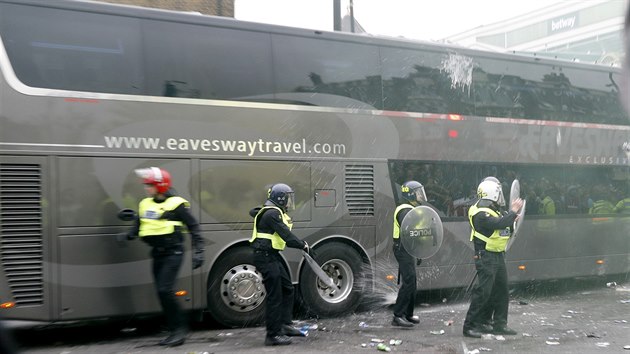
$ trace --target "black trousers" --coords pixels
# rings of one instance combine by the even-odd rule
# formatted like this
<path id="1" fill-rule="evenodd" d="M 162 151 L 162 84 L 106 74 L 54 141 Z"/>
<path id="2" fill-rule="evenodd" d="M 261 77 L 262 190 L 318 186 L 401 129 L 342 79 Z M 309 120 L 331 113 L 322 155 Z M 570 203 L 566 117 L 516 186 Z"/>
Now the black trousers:
<path id="1" fill-rule="evenodd" d="M 158 297 L 166 320 L 169 331 L 172 332 L 185 329 L 186 323 L 184 315 L 178 302 L 176 297 L 174 288 L 178 272 L 182 265 L 184 253 L 183 247 L 163 248 L 155 247 L 152 251 L 152 256 L 153 260 L 152 269 L 154 279 Z"/>
<path id="2" fill-rule="evenodd" d="M 415 298 L 417 289 L 416 266 L 416 259 L 412 256 L 403 248 L 401 243 L 394 241 L 394 253 L 399 265 L 399 275 L 401 284 L 393 310 L 394 316 L 401 317 L 412 317 L 415 305 Z"/>
<path id="3" fill-rule="evenodd" d="M 498 252 L 479 251 L 475 260 L 475 265 L 477 272 L 477 282 L 474 287 L 472 293 L 471 303 L 464 322 L 464 329 L 474 329 L 490 320 L 487 316 L 493 316 L 494 323 L 494 327 L 502 327 L 507 325 L 509 300 L 509 295 L 506 266 L 503 252 L 497 253 Z"/>
<path id="4" fill-rule="evenodd" d="M 266 324 L 267 336 L 271 337 L 281 334 L 281 324 L 291 324 L 294 299 L 294 289 L 289 275 L 283 264 L 280 254 L 276 251 L 268 251 L 254 250 L 254 264 L 263 277 L 263 283 L 267 292 L 266 303 Z"/>

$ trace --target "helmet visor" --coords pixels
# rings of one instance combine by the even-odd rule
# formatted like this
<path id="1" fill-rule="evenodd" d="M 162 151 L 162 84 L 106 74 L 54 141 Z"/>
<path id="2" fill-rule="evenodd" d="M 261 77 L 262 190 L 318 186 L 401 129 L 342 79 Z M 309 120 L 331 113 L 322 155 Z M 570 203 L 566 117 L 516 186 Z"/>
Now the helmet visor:
<path id="1" fill-rule="evenodd" d="M 153 175 L 152 170 L 149 168 L 143 168 L 139 169 L 135 169 L 134 171 L 137 177 L 141 179 L 146 180 L 152 177 Z"/>
<path id="2" fill-rule="evenodd" d="M 506 204 L 502 188 L 500 188 L 498 200 L 497 201 L 498 205 L 503 206 L 507 205 Z"/>
<path id="3" fill-rule="evenodd" d="M 425 192 L 424 187 L 421 187 L 414 190 L 414 192 L 416 197 L 416 201 L 420 203 L 424 203 L 427 202 L 427 198 Z"/>
<path id="4" fill-rule="evenodd" d="M 294 193 L 292 192 L 286 194 L 286 198 L 287 198 L 285 207 L 287 211 L 295 210 L 295 206 Z"/>

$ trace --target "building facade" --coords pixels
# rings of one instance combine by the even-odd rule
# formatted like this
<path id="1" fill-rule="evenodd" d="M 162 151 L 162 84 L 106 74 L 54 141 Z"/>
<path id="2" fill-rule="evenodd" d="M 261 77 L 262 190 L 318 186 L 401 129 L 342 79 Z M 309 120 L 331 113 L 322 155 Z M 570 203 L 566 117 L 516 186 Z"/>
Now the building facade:
<path id="1" fill-rule="evenodd" d="M 467 47 L 500 52 L 512 52 L 522 54 L 535 54 L 539 56 L 616 66 L 620 65 L 623 57 L 623 28 L 625 11 L 628 4 L 626 0 L 591 0 L 575 2 L 562 2 L 503 21 L 479 27 L 445 38 L 446 42 L 462 45 Z"/>

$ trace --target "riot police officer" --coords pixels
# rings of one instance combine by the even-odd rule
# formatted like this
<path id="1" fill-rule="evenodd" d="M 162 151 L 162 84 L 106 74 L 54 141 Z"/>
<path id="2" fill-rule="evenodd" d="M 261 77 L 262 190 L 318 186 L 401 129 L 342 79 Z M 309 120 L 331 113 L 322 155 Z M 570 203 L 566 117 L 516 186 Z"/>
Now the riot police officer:
<path id="1" fill-rule="evenodd" d="M 473 288 L 471 303 L 464 322 L 463 331 L 464 336 L 479 338 L 485 332 L 482 326 L 487 320 L 486 316 L 489 312 L 493 314 L 492 334 L 515 335 L 516 331 L 510 329 L 507 325 L 509 298 L 506 267 L 504 258 L 506 246 L 519 210 L 523 204 L 522 199 L 517 198 L 511 203 L 509 212 L 505 216 L 501 214 L 500 206 L 505 204 L 501 184 L 490 179 L 481 182 L 478 187 L 477 192 L 479 199 L 469 210 L 468 215 L 471 228 L 471 240 L 474 244 L 475 254 L 475 265 L 477 272 L 477 282 Z"/>
<path id="2" fill-rule="evenodd" d="M 294 198 L 294 192 L 291 187 L 285 184 L 279 183 L 271 186 L 268 191 L 268 197 L 263 206 L 252 209 L 249 214 L 255 219 L 250 243 L 254 250 L 254 264 L 263 277 L 263 283 L 267 292 L 266 307 L 266 332 L 265 345 L 287 345 L 292 343 L 290 336 L 303 336 L 302 332 L 291 326 L 294 296 L 292 282 L 279 252 L 284 250 L 285 246 L 310 251 L 308 244 L 295 236 L 291 231 L 292 221 L 287 212 L 295 209 Z"/>
<path id="3" fill-rule="evenodd" d="M 427 200 L 424 188 L 421 183 L 412 180 L 406 182 L 401 185 L 401 189 L 402 203 L 396 208 L 394 213 L 393 234 L 393 247 L 394 255 L 399 264 L 399 282 L 402 283 L 393 309 L 394 316 L 391 325 L 403 327 L 410 327 L 420 322 L 418 316 L 413 315 L 415 300 L 415 295 L 417 290 L 416 265 L 416 259 L 405 250 L 400 239 L 400 227 L 403 220 L 407 213 L 415 207 L 420 205 Z"/>
<path id="4" fill-rule="evenodd" d="M 187 329 L 185 317 L 175 295 L 174 286 L 184 257 L 183 234 L 183 227 L 186 226 L 191 236 L 194 250 L 193 263 L 193 270 L 202 266 L 204 259 L 204 243 L 199 230 L 199 224 L 189 211 L 190 205 L 188 201 L 181 197 L 175 195 L 171 187 L 171 177 L 169 172 L 160 168 L 152 167 L 134 171 L 141 178 L 148 196 L 139 203 L 138 217 L 132 230 L 126 234 L 128 239 L 134 239 L 139 236 L 141 240 L 151 246 L 151 255 L 153 259 L 152 271 L 159 300 L 165 316 L 169 332 L 169 336 L 160 341 L 158 345 L 169 346 L 177 346 L 183 344 L 185 340 Z"/>

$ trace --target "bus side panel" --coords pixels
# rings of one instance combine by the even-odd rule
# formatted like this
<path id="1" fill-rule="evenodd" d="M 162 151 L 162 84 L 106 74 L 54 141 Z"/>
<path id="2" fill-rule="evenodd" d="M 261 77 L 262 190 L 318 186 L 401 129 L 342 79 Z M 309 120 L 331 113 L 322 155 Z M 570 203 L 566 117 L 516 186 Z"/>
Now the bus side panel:
<path id="1" fill-rule="evenodd" d="M 143 186 L 133 172 L 135 168 L 157 166 L 172 171 L 174 188 L 180 196 L 190 200 L 191 161 L 186 160 L 73 157 L 58 157 L 58 182 L 56 190 L 60 202 L 54 212 L 58 220 L 57 236 L 54 240 L 59 253 L 56 268 L 59 279 L 60 308 L 55 318 L 65 320 L 94 317 L 118 316 L 159 312 L 160 308 L 155 291 L 151 268 L 150 247 L 138 239 L 131 241 L 117 239 L 117 234 L 129 232 L 132 223 L 117 219 L 117 211 L 123 208 L 130 208 L 137 211 L 139 201 L 146 196 Z M 175 289 L 187 291 L 187 295 L 180 298 L 182 307 L 189 309 L 193 305 L 189 298 L 192 293 L 192 269 L 190 257 L 190 240 L 186 237 L 185 256 Z M 198 209 L 192 208 L 193 214 L 198 217 Z"/>
<path id="2" fill-rule="evenodd" d="M 615 215 L 591 215 L 574 218 L 549 218 L 533 216 L 526 220 L 516 239 L 507 254 L 509 276 L 511 281 L 542 280 L 578 276 L 598 276 L 627 273 L 630 268 L 627 255 L 630 248 L 630 239 L 628 235 L 630 231 L 630 218 Z M 517 269 L 522 265 L 525 269 Z"/>

